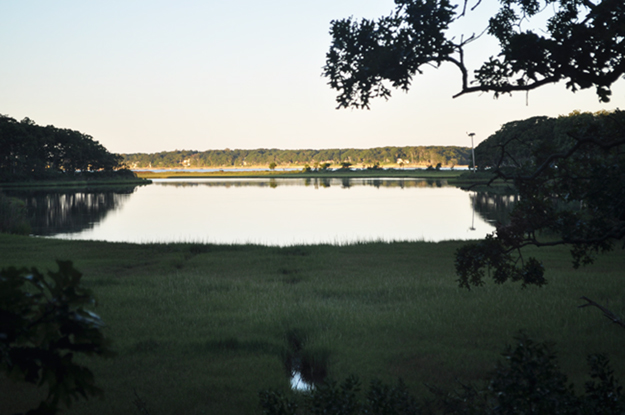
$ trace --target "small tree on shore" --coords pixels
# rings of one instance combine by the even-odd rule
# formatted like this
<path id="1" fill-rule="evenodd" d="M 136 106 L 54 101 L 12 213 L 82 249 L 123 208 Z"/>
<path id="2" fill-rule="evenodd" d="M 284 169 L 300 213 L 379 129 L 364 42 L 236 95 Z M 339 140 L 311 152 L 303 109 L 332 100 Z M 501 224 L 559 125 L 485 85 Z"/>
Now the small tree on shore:
<path id="1" fill-rule="evenodd" d="M 352 163 L 351 162 L 343 161 L 345 162 L 341 162 L 341 170 L 349 170 L 352 165 Z"/>

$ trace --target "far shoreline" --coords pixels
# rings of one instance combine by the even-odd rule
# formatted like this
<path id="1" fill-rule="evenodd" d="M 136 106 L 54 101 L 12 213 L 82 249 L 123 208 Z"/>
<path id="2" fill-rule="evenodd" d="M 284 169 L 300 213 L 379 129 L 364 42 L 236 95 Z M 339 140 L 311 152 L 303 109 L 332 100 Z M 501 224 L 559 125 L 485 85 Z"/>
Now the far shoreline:
<path id="1" fill-rule="evenodd" d="M 145 179 L 189 179 L 204 178 L 208 179 L 247 178 L 375 178 L 446 179 L 453 180 L 469 170 L 451 169 L 431 169 L 407 168 L 351 169 L 336 169 L 303 171 L 302 169 L 276 169 L 272 170 L 267 168 L 262 169 L 256 168 L 217 168 L 195 169 L 172 168 L 164 169 L 153 168 L 149 169 L 132 169 L 137 177 Z"/>
<path id="2" fill-rule="evenodd" d="M 274 168 L 273 170 L 266 166 L 260 165 L 252 166 L 230 166 L 208 167 L 134 167 L 129 169 L 135 172 L 149 171 L 154 172 L 177 171 L 186 172 L 200 171 L 204 172 L 223 171 L 245 171 L 249 172 L 260 171 L 291 172 L 300 171 L 304 170 L 307 166 L 294 165 Z M 410 171 L 417 170 L 426 170 L 432 165 L 413 165 L 399 166 L 390 165 L 386 166 L 381 166 L 377 169 L 373 169 L 367 166 L 351 166 L 349 170 L 357 171 L 366 170 L 372 171 L 387 170 L 393 170 L 391 171 L 402 170 Z M 448 165 L 441 166 L 439 170 L 447 171 L 450 170 L 457 170 L 464 171 L 469 170 L 469 165 Z M 332 171 L 340 169 L 340 165 L 328 167 L 328 171 Z"/>

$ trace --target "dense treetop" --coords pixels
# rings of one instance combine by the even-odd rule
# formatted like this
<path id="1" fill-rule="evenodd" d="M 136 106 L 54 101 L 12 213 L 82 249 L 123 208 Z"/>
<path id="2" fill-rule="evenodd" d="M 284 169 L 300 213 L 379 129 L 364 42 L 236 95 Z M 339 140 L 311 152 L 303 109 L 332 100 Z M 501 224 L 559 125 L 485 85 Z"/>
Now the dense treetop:
<path id="1" fill-rule="evenodd" d="M 614 113 L 602 111 L 593 114 L 575 111 L 570 114 L 557 117 L 536 116 L 528 119 L 509 122 L 505 124 L 496 132 L 480 143 L 475 149 L 476 163 L 481 169 L 496 167 L 519 167 L 530 164 L 540 165 L 551 155 L 575 143 L 575 139 L 571 135 L 585 128 L 590 124 L 608 118 L 613 119 L 620 116 L 619 112 Z"/>
<path id="2" fill-rule="evenodd" d="M 470 244 L 459 250 L 456 262 L 461 284 L 465 286 L 482 284 L 487 271 L 499 283 L 509 279 L 540 285 L 545 283 L 543 265 L 533 258 L 524 256 L 520 250 L 527 245 L 546 246 L 564 244 L 571 246 L 574 267 L 592 263 L 596 254 L 621 246 L 625 240 L 625 111 L 612 112 L 582 113 L 577 112 L 565 117 L 554 118 L 540 117 L 508 123 L 476 148 L 476 165 L 489 168 L 494 177 L 511 182 L 519 192 L 520 202 L 514 207 L 509 224 L 499 224 L 495 233 L 482 241 Z"/>
<path id="3" fill-rule="evenodd" d="M 0 181 L 50 178 L 79 172 L 110 171 L 121 167 L 122 157 L 112 153 L 90 136 L 74 130 L 58 128 L 50 125 L 44 127 L 37 125 L 28 118 L 18 121 L 8 116 L 0 114 Z"/>
<path id="4" fill-rule="evenodd" d="M 469 164 L 470 149 L 465 147 L 442 146 L 418 147 L 382 147 L 367 149 L 352 149 L 290 150 L 268 149 L 240 150 L 210 150 L 202 152 L 196 151 L 174 151 L 148 154 L 144 153 L 123 154 L 124 162 L 132 168 L 165 167 L 228 167 L 267 166 L 273 163 L 283 167 L 308 165 L 313 166 L 325 163 L 329 163 L 338 165 L 345 162 L 355 165 L 371 166 L 376 164 L 411 165 L 435 165 L 439 163 L 446 166 L 465 165 Z"/>

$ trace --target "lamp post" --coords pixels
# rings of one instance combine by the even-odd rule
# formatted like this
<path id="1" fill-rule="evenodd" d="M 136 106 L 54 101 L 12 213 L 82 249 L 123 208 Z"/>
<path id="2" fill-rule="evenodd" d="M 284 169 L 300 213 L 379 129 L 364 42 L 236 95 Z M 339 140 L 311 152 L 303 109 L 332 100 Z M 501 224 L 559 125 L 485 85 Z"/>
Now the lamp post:
<path id="1" fill-rule="evenodd" d="M 471 132 L 472 133 L 467 133 L 471 138 L 472 159 L 473 163 L 473 172 L 475 173 L 476 170 L 474 149 L 473 140 L 475 133 Z"/>

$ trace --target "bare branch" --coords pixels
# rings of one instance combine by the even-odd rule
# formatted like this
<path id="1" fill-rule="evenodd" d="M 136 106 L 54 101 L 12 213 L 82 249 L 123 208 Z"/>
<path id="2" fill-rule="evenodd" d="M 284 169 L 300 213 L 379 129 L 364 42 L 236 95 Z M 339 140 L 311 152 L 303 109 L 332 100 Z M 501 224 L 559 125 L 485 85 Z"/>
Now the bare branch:
<path id="1" fill-rule="evenodd" d="M 511 252 L 518 248 L 522 248 L 528 246 L 542 247 L 555 246 L 569 244 L 597 244 L 609 240 L 619 240 L 625 238 L 625 222 L 618 227 L 613 228 L 601 236 L 594 238 L 589 238 L 565 239 L 555 240 L 547 242 L 541 242 L 534 238 L 528 238 L 521 243 L 510 248 L 505 252 Z"/>
<path id="2" fill-rule="evenodd" d="M 561 80 L 561 77 L 557 76 L 553 76 L 536 81 L 535 82 L 523 85 L 512 85 L 508 84 L 504 85 L 481 85 L 470 87 L 468 87 L 467 81 L 463 80 L 463 87 L 461 91 L 451 98 L 456 98 L 468 93 L 479 92 L 486 92 L 507 93 L 517 91 L 529 91 L 551 83 L 555 83 Z"/>
<path id="3" fill-rule="evenodd" d="M 464 0 L 463 4 L 463 8 L 461 13 L 458 16 L 458 18 L 465 16 L 468 0 Z"/>
<path id="4" fill-rule="evenodd" d="M 450 56 L 446 56 L 443 60 L 450 62 L 457 66 L 461 72 L 462 78 L 461 77 L 462 86 L 462 90 L 466 90 L 468 83 L 468 71 L 464 63 L 464 55 L 462 45 L 458 45 L 458 52 L 461 59 L 458 60 Z"/>
<path id="5" fill-rule="evenodd" d="M 478 0 L 476 4 L 471 8 L 471 11 L 473 11 L 480 5 L 482 0 Z"/>
<path id="6" fill-rule="evenodd" d="M 462 11 L 458 16 L 458 18 L 465 16 L 466 11 L 468 3 L 468 0 L 464 0 L 463 5 Z M 470 8 L 470 11 L 474 11 L 481 3 L 482 0 L 478 0 L 475 5 Z"/>
<path id="7" fill-rule="evenodd" d="M 604 316 L 623 328 L 625 328 L 625 322 L 614 313 L 608 309 L 584 296 L 579 299 L 587 301 L 587 304 L 580 305 L 578 308 L 583 308 L 588 306 L 592 306 L 596 307 L 603 312 Z"/>

